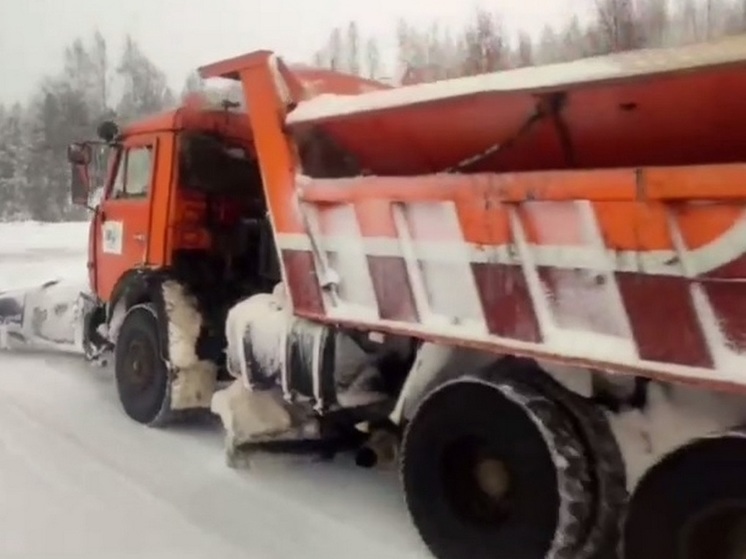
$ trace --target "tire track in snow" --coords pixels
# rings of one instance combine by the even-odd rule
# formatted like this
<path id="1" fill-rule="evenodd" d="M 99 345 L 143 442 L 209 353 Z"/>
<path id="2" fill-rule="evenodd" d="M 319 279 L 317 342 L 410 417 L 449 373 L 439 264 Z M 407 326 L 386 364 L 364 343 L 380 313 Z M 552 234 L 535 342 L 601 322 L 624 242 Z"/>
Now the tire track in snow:
<path id="1" fill-rule="evenodd" d="M 72 434 L 49 422 L 38 412 L 2 395 L 0 399 L 0 416 L 4 429 L 0 431 L 0 439 L 5 450 L 21 460 L 30 472 L 63 500 L 70 503 L 70 511 L 108 515 L 114 509 L 120 512 L 137 514 L 138 521 L 161 532 L 158 552 L 148 556 L 161 557 L 163 552 L 177 556 L 177 549 L 164 549 L 170 540 L 179 545 L 178 555 L 199 557 L 219 551 L 223 557 L 245 557 L 245 550 L 234 543 L 223 540 L 182 515 L 178 509 L 131 478 L 99 452 L 94 452 Z M 104 551 L 109 557 L 111 549 L 107 546 Z"/>
<path id="2" fill-rule="evenodd" d="M 103 398 L 101 393 L 115 390 L 109 379 L 101 383 L 100 371 L 85 371 L 85 377 L 70 370 L 59 361 L 55 370 L 42 359 L 23 357 L 6 360 L 3 369 L 12 364 L 25 371 L 22 385 L 16 375 L 0 376 L 0 392 L 43 430 L 60 436 L 66 445 L 148 495 L 161 506 L 166 505 L 189 524 L 218 535 L 233 548 L 257 552 L 263 557 L 284 557 L 302 552 L 311 556 L 348 557 L 350 549 L 356 549 L 364 557 L 428 557 L 413 533 L 396 534 L 385 540 L 378 538 L 385 533 L 388 522 L 376 525 L 375 518 L 381 514 L 399 516 L 400 511 L 380 511 L 380 501 L 360 519 L 354 518 L 355 511 L 369 503 L 337 498 L 338 486 L 349 498 L 350 492 L 340 482 L 350 477 L 335 478 L 335 473 L 346 474 L 333 465 L 324 480 L 329 483 L 328 492 L 316 487 L 309 491 L 308 481 L 295 476 L 304 476 L 304 468 L 289 467 L 287 472 L 272 472 L 272 476 L 239 473 L 229 470 L 223 463 L 218 433 L 213 431 L 159 432 L 132 424 L 115 405 L 115 396 Z M 283 477 L 306 498 L 316 498 L 315 502 L 299 502 L 295 492 L 277 491 Z M 330 519 L 320 495 L 340 503 Z M 155 445 L 162 450 L 157 457 L 148 455 Z M 311 473 L 318 477 L 319 469 L 328 465 L 314 465 Z M 111 441 L 112 451 L 102 452 L 107 440 Z M 29 389 L 34 386 L 48 386 L 39 392 Z M 373 524 L 375 536 L 365 530 Z M 74 413 L 69 413 L 68 406 L 79 407 Z M 133 460 L 133 454 L 142 454 L 142 458 Z M 29 365 L 36 368 L 36 374 L 29 371 Z M 128 450 L 125 456 L 118 449 Z M 205 464 L 206 451 L 210 457 Z M 399 526 L 393 522 L 388 528 Z"/>

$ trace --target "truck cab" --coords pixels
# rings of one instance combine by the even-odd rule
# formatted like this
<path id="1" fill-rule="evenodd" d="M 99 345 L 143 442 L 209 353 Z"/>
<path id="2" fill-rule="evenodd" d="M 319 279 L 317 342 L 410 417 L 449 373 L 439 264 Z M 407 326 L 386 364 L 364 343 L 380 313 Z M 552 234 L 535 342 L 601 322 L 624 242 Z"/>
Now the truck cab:
<path id="1" fill-rule="evenodd" d="M 255 293 L 270 290 L 280 277 L 262 185 L 262 181 L 247 115 L 227 108 L 184 107 L 139 121 L 120 130 L 112 122 L 100 128 L 105 131 L 101 139 L 108 147 L 108 170 L 99 201 L 94 208 L 90 227 L 88 267 L 91 290 L 106 308 L 108 320 L 123 296 L 131 304 L 134 298 L 142 297 L 143 277 L 156 272 L 180 280 L 203 299 L 203 307 L 215 310 L 214 337 L 222 337 L 222 316 L 235 301 Z M 85 144 L 79 144 L 72 165 L 83 168 L 73 175 L 78 199 L 87 201 L 91 187 L 85 167 L 87 163 Z"/>
<path id="2" fill-rule="evenodd" d="M 355 94 L 388 86 L 328 71 L 301 68 L 293 73 L 269 52 L 256 52 L 201 68 L 202 77 L 241 80 L 248 112 L 237 111 L 229 102 L 213 107 L 206 101 L 192 100 L 176 110 L 145 118 L 121 128 L 111 121 L 99 126 L 99 141 L 72 143 L 67 150 L 72 169 L 71 193 L 73 202 L 92 209 L 89 243 L 90 308 L 84 314 L 84 349 L 89 359 L 112 355 L 120 400 L 127 415 L 141 423 L 159 427 L 185 412 L 209 409 L 218 382 L 238 376 L 247 385 L 272 386 L 282 371 L 283 385 L 313 398 L 320 413 L 333 403 L 335 378 L 320 384 L 321 369 L 333 370 L 334 341 L 339 337 L 336 328 L 301 320 L 295 312 L 315 289 L 316 276 L 294 274 L 293 286 L 281 281 L 291 264 L 308 261 L 307 250 L 278 250 L 278 230 L 306 238 L 297 196 L 296 176 L 302 167 L 297 159 L 319 140 L 311 133 L 300 139 L 287 136 L 282 121 L 297 101 L 327 92 Z M 108 169 L 99 202 L 91 207 L 91 165 L 94 146 L 104 146 L 108 154 Z M 253 351 L 248 338 L 262 335 L 270 350 Z M 263 322 L 252 329 L 247 318 L 255 307 L 260 308 Z M 353 348 L 357 361 L 350 367 L 355 371 L 371 359 Z"/>

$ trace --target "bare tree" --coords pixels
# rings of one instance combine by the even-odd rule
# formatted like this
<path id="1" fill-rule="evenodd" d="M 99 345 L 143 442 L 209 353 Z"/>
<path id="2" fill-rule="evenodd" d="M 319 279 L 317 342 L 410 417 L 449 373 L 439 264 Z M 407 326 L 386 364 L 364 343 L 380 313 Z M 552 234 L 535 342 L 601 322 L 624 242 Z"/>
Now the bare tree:
<path id="1" fill-rule="evenodd" d="M 671 40 L 670 33 L 671 21 L 669 11 L 668 3 L 660 0 L 638 0 L 638 10 L 639 30 L 641 37 L 641 43 L 647 47 L 659 47 L 668 44 Z"/>
<path id="2" fill-rule="evenodd" d="M 315 51 L 312 57 L 312 63 L 314 67 L 321 68 L 325 68 L 329 66 L 329 62 L 327 49 L 326 48 Z"/>
<path id="3" fill-rule="evenodd" d="M 505 40 L 501 21 L 488 12 L 482 9 L 478 9 L 472 23 L 466 30 L 464 34 L 464 41 L 466 45 L 466 57 L 464 61 L 463 75 L 475 75 L 494 71 L 506 67 L 507 47 Z"/>
<path id="4" fill-rule="evenodd" d="M 417 69 L 425 67 L 428 63 L 427 56 L 427 40 L 424 33 L 411 26 L 405 20 L 400 20 L 397 25 L 396 33 L 398 52 L 398 64 L 397 73 L 401 75 L 412 69 Z"/>
<path id="5" fill-rule="evenodd" d="M 524 31 L 518 33 L 517 44 L 515 55 L 515 66 L 520 67 L 530 66 L 534 64 L 534 46 L 530 35 Z"/>
<path id="6" fill-rule="evenodd" d="M 562 61 L 567 61 L 592 55 L 594 52 L 592 41 L 592 37 L 587 29 L 582 26 L 577 15 L 573 15 L 562 32 L 559 39 L 560 45 L 559 50 L 556 54 L 557 58 Z"/>
<path id="7" fill-rule="evenodd" d="M 358 75 L 361 73 L 360 64 L 360 38 L 358 28 L 356 22 L 352 21 L 348 24 L 347 33 L 347 38 L 344 50 L 347 61 L 345 70 L 351 74 Z"/>
<path id="8" fill-rule="evenodd" d="M 562 56 L 563 48 L 567 46 L 562 44 L 562 40 L 555 29 L 551 26 L 547 24 L 542 31 L 539 41 L 537 51 L 535 56 L 537 64 L 547 64 L 557 62 L 562 60 Z"/>
<path id="9" fill-rule="evenodd" d="M 675 5 L 679 8 L 676 14 L 678 22 L 671 27 L 677 37 L 677 43 L 686 43 L 703 41 L 712 39 L 727 33 L 732 24 L 729 17 L 736 5 L 727 0 L 681 0 Z"/>
<path id="10" fill-rule="evenodd" d="M 380 52 L 376 38 L 371 37 L 366 41 L 365 50 L 366 72 L 368 78 L 372 79 L 376 79 L 380 78 L 381 62 Z"/>
<path id="11" fill-rule="evenodd" d="M 638 23 L 635 2 L 631 0 L 595 0 L 594 8 L 595 14 L 595 24 L 591 35 L 592 47 L 596 54 L 625 51 L 639 48 L 643 45 Z"/>
<path id="12" fill-rule="evenodd" d="M 341 70 L 343 65 L 344 55 L 344 47 L 341 32 L 339 28 L 334 28 L 331 33 L 327 50 L 328 56 L 328 67 L 333 70 Z"/>
<path id="13" fill-rule="evenodd" d="M 746 0 L 738 0 L 735 4 L 733 18 L 730 19 L 732 28 L 731 26 L 730 32 L 735 33 L 746 32 Z"/>

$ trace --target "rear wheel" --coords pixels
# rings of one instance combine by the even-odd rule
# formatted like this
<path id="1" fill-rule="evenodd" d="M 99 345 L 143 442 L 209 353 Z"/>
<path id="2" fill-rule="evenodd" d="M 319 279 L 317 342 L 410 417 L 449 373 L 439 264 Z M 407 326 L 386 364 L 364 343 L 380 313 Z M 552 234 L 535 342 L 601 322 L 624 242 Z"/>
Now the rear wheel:
<path id="1" fill-rule="evenodd" d="M 621 536 L 621 521 L 627 502 L 627 494 L 625 465 L 616 438 L 602 409 L 567 389 L 545 372 L 532 360 L 511 358 L 502 363 L 496 372 L 525 382 L 548 397 L 567 413 L 583 446 L 590 467 L 592 500 L 592 521 L 583 544 L 578 550 L 573 559 L 613 559 L 618 557 L 618 549 Z"/>
<path id="2" fill-rule="evenodd" d="M 590 480 L 584 452 L 565 413 L 541 394 L 516 382 L 505 380 L 490 381 L 474 378 L 462 378 L 442 385 L 425 398 L 409 423 L 402 446 L 402 477 L 407 504 L 414 523 L 431 552 L 440 559 L 494 559 L 499 556 L 520 559 L 573 558 L 589 528 L 591 505 L 588 490 Z"/>
<path id="3" fill-rule="evenodd" d="M 153 426 L 164 425 L 170 418 L 170 379 L 167 365 L 161 353 L 156 310 L 150 304 L 141 304 L 133 307 L 129 310 L 120 328 L 115 348 L 115 374 L 119 398 L 125 412 L 130 418 L 140 423 Z"/>
<path id="4" fill-rule="evenodd" d="M 677 449 L 648 470 L 639 483 L 631 499 L 624 530 L 624 558 L 636 559 L 743 559 L 746 555 L 746 440 L 744 433 L 733 433 L 717 437 L 702 439 Z"/>

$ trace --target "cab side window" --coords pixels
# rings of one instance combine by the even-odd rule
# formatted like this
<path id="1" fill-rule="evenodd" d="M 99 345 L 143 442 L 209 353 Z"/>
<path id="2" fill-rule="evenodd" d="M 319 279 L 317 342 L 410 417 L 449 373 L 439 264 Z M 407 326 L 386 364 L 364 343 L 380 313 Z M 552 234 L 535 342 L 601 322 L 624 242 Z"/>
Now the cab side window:
<path id="1" fill-rule="evenodd" d="M 151 182 L 153 159 L 153 151 L 152 146 L 127 148 L 121 155 L 116 175 L 113 182 L 111 198 L 121 199 L 126 198 L 143 198 L 148 196 Z"/>

